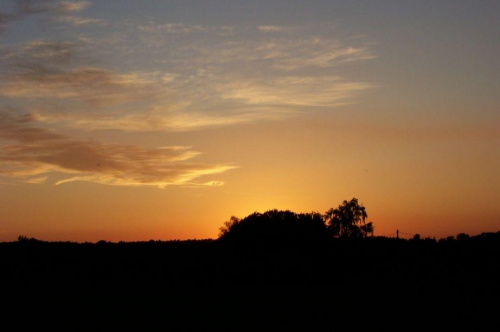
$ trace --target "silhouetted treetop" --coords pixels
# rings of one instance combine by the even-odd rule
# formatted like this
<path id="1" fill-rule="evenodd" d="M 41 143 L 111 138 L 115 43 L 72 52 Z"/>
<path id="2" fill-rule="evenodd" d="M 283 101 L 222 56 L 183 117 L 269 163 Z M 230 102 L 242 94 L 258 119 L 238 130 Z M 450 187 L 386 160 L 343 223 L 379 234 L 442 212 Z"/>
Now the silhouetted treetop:
<path id="1" fill-rule="evenodd" d="M 345 238 L 358 238 L 365 237 L 369 234 L 373 234 L 374 228 L 372 222 L 365 223 L 367 216 L 365 207 L 358 203 L 358 198 L 353 198 L 349 201 L 345 200 L 337 209 L 331 209 L 326 212 L 325 216 L 325 220 L 328 226 L 328 228 L 332 233 L 334 237 Z"/>
<path id="2" fill-rule="evenodd" d="M 283 211 L 274 209 L 261 213 L 256 212 L 242 219 L 232 216 L 230 220 L 225 222 L 223 227 L 220 228 L 219 239 L 223 241 L 252 242 L 257 242 L 261 243 L 268 242 L 299 241 L 307 241 L 327 237 L 326 228 L 322 214 L 314 212 L 310 213 L 297 213 L 287 210 Z"/>
<path id="3" fill-rule="evenodd" d="M 305 213 L 297 213 L 287 210 L 269 210 L 263 213 L 255 212 L 242 219 L 232 216 L 219 230 L 219 240 L 244 243 L 262 243 L 300 241 L 313 241 L 330 238 L 363 238 L 369 234 L 373 235 L 374 228 L 372 222 L 365 223 L 367 216 L 365 207 L 359 204 L 356 197 L 349 201 L 345 200 L 337 209 L 330 209 L 323 215 L 317 212 Z"/>

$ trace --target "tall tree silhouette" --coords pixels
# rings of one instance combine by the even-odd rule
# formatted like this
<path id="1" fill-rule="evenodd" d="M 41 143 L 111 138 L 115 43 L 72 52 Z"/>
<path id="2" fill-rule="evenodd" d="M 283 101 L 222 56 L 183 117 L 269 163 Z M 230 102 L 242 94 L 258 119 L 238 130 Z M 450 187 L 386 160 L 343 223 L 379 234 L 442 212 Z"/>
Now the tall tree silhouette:
<path id="1" fill-rule="evenodd" d="M 345 238 L 355 238 L 366 237 L 369 233 L 373 234 L 374 228 L 371 222 L 366 223 L 367 214 L 364 206 L 359 204 L 357 198 L 353 198 L 349 201 L 345 200 L 336 210 L 332 208 L 325 213 L 325 220 L 329 229 L 333 234 L 334 237 Z"/>

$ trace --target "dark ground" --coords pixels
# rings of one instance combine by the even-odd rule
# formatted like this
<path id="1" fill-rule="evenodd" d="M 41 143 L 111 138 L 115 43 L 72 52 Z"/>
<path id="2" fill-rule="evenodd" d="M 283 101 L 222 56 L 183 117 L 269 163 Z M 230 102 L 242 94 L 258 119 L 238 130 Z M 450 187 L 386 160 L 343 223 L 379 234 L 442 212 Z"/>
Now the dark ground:
<path id="1" fill-rule="evenodd" d="M 90 243 L 45 242 L 32 239 L 0 244 L 3 325 L 11 322 L 21 330 L 28 327 L 47 327 L 51 330 L 175 330 L 230 330 L 234 331 L 259 330 L 356 330 L 367 327 L 397 330 L 449 330 L 500 331 L 500 233 L 486 233 L 463 240 L 401 240 L 375 237 L 356 241 L 333 240 L 311 243 L 273 243 L 254 245 L 240 245 L 211 240 L 117 243 L 104 242 Z"/>

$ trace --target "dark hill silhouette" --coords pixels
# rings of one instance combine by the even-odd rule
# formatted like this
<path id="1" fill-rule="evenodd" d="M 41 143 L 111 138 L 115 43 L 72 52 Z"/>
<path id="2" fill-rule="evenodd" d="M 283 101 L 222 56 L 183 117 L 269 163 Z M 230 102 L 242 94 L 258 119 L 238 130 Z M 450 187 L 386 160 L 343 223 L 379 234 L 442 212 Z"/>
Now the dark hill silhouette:
<path id="1" fill-rule="evenodd" d="M 500 232 L 455 238 L 408 240 L 375 236 L 362 239 L 330 239 L 315 246 L 238 246 L 213 240 L 126 242 L 114 243 L 103 241 L 95 243 L 47 242 L 28 238 L 0 244 L 2 299 L 7 306 L 2 317 L 20 322 L 39 314 L 44 317 L 37 323 L 48 322 L 52 328 L 68 328 L 73 324 L 109 324 L 128 327 L 190 329 L 256 327 L 273 323 L 283 327 L 309 326 L 312 330 L 318 324 L 328 322 L 333 327 L 382 326 L 394 324 L 398 326 L 424 327 L 429 325 L 446 330 L 453 327 L 498 328 L 497 314 L 500 291 Z"/>

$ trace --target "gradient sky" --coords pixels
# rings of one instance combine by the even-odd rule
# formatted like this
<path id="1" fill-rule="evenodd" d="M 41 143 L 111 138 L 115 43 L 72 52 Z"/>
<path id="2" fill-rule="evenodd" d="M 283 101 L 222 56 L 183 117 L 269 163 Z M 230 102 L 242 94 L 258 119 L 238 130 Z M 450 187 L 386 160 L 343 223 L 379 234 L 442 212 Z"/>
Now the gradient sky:
<path id="1" fill-rule="evenodd" d="M 133 241 L 217 238 L 219 227 L 233 215 L 239 217 L 272 209 L 323 213 L 356 196 L 365 207 L 377 235 L 390 235 L 396 231 L 438 238 L 465 232 L 471 235 L 500 230 L 500 1 L 341 1 L 325 0 L 227 1 L 187 0 L 173 1 L 133 0 L 99 1 L 0 1 L 0 7 L 0 241 L 14 241 L 21 235 L 49 241 Z"/>

